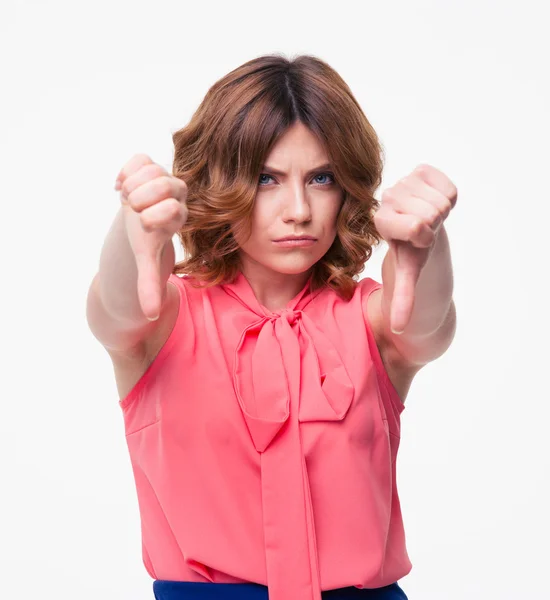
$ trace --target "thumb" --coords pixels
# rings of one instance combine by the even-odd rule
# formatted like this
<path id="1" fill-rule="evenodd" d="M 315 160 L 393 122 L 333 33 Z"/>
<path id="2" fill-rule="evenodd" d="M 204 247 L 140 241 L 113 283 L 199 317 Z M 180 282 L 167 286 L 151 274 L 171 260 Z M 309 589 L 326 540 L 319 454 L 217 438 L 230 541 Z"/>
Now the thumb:
<path id="1" fill-rule="evenodd" d="M 414 254 L 414 249 L 409 247 L 409 244 L 398 242 L 392 242 L 395 254 L 395 262 L 394 285 L 390 314 L 390 325 L 393 333 L 401 334 L 404 330 L 409 322 L 413 311 L 416 284 L 420 273 L 420 267 L 417 259 Z"/>
<path id="2" fill-rule="evenodd" d="M 139 253 L 135 255 L 138 273 L 137 290 L 141 308 L 145 316 L 152 321 L 158 319 L 160 312 L 162 299 L 160 263 L 161 263 L 161 249 L 154 249 L 154 248 L 145 253 Z"/>

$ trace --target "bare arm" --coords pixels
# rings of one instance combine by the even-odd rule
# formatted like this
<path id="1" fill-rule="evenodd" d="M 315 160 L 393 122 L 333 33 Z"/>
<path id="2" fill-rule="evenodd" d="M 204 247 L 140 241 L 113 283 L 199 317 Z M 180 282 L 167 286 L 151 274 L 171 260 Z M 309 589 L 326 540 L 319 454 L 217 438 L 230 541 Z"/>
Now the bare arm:
<path id="1" fill-rule="evenodd" d="M 122 206 L 114 220 L 104 242 L 100 258 L 100 267 L 89 288 L 87 299 L 87 318 L 90 329 L 96 338 L 108 349 L 124 351 L 135 346 L 156 328 L 157 321 L 150 321 L 144 314 L 141 308 L 137 289 L 138 271 L 134 254 L 130 246 L 125 228 L 123 213 L 124 208 Z M 173 244 L 169 239 L 163 250 L 161 261 L 162 307 L 165 303 L 167 281 L 175 262 L 175 254 Z"/>
<path id="2" fill-rule="evenodd" d="M 184 223 L 186 216 L 185 200 L 186 190 L 184 183 L 171 176 L 145 156 L 138 155 L 132 159 L 121 173 L 121 206 L 107 235 L 101 251 L 99 269 L 90 286 L 87 298 L 87 318 L 90 329 L 96 338 L 110 351 L 127 352 L 139 347 L 156 329 L 168 297 L 167 281 L 173 270 L 175 258 L 172 236 Z M 153 313 L 159 320 L 148 319 Z"/>
<path id="3" fill-rule="evenodd" d="M 395 252 L 391 247 L 384 259 L 382 270 L 383 278 L 383 292 L 381 300 L 381 309 L 386 339 L 390 339 L 402 356 L 415 365 L 423 365 L 441 356 L 451 344 L 456 328 L 456 312 L 452 297 L 453 287 L 453 273 L 448 239 L 445 229 L 441 227 L 429 258 L 420 275 L 416 285 L 414 308 L 405 332 L 399 336 L 392 333 L 390 327 L 390 314 L 395 282 Z"/>
<path id="4" fill-rule="evenodd" d="M 375 334 L 387 363 L 394 365 L 394 370 L 407 379 L 422 366 L 442 355 L 451 344 L 456 328 L 456 312 L 453 300 L 453 273 L 448 237 L 443 223 L 456 203 L 457 191 L 453 183 L 440 171 L 429 165 L 419 165 L 412 173 L 384 192 L 381 206 L 375 217 L 377 228 L 390 246 L 382 267 L 383 290 L 373 294 L 368 307 L 369 316 L 375 324 Z"/>

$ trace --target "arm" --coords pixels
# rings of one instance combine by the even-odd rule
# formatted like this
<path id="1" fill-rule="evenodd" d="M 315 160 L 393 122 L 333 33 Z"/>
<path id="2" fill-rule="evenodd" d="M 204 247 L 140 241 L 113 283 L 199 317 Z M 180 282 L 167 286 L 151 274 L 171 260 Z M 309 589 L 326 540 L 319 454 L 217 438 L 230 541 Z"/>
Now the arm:
<path id="1" fill-rule="evenodd" d="M 383 260 L 382 271 L 383 289 L 377 300 L 381 317 L 380 321 L 382 328 L 381 337 L 384 338 L 386 347 L 393 347 L 403 363 L 413 366 L 420 367 L 436 359 L 446 351 L 453 340 L 456 328 L 456 312 L 452 297 L 453 287 L 453 277 L 450 250 L 446 230 L 441 226 L 429 258 L 421 272 L 415 288 L 414 305 L 409 322 L 402 334 L 393 334 L 390 324 L 391 305 L 394 292 L 396 261 L 395 250 L 391 247 Z"/>
<path id="2" fill-rule="evenodd" d="M 102 247 L 99 270 L 93 279 L 88 292 L 86 314 L 89 327 L 93 334 L 109 351 L 126 351 L 137 346 L 152 334 L 160 321 L 150 321 L 142 311 L 138 295 L 138 271 L 135 256 L 128 239 L 123 212 L 125 208 L 121 207 L 115 218 Z M 161 313 L 167 296 L 167 281 L 175 262 L 174 247 L 170 239 L 163 249 L 161 261 L 162 306 Z"/>
<path id="3" fill-rule="evenodd" d="M 136 155 L 123 168 L 117 180 L 116 189 L 120 189 L 121 207 L 108 233 L 101 252 L 99 271 L 93 279 L 87 298 L 87 318 L 90 329 L 96 338 L 110 351 L 139 357 L 143 352 L 145 343 L 165 320 L 171 318 L 174 311 L 166 310 L 166 306 L 171 307 L 175 302 L 165 302 L 177 297 L 177 290 L 168 291 L 167 282 L 175 263 L 175 254 L 171 236 L 183 226 L 187 216 L 186 200 L 186 185 L 180 180 L 167 174 L 165 170 L 145 155 Z"/>
<path id="4" fill-rule="evenodd" d="M 419 368 L 443 354 L 452 342 L 456 327 L 456 314 L 453 299 L 453 278 L 449 242 L 443 223 L 456 203 L 457 192 L 455 187 L 443 173 L 428 165 L 420 165 L 415 171 L 383 194 L 382 204 L 374 219 L 381 236 L 389 242 L 389 250 L 384 259 L 382 267 L 383 289 L 372 294 L 367 308 L 381 353 L 386 363 L 395 373 L 405 373 L 404 377 L 410 379 Z"/>

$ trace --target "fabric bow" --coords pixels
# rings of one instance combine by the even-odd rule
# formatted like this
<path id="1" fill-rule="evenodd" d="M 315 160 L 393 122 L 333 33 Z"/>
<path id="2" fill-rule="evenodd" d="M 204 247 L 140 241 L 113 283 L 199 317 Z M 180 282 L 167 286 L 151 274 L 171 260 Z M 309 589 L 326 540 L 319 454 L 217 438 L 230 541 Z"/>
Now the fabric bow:
<path id="1" fill-rule="evenodd" d="M 260 305 L 242 273 L 235 283 L 223 288 L 259 318 L 244 328 L 235 352 L 233 376 L 234 389 L 255 448 L 260 453 L 263 526 L 265 544 L 267 581 L 270 600 L 288 600 L 293 597 L 302 600 L 321 600 L 321 588 L 312 499 L 306 462 L 303 450 L 300 424 L 309 421 L 337 421 L 345 418 L 354 396 L 354 387 L 336 348 L 303 309 L 317 296 L 308 293 L 309 282 L 298 296 L 282 311 L 271 312 Z"/>

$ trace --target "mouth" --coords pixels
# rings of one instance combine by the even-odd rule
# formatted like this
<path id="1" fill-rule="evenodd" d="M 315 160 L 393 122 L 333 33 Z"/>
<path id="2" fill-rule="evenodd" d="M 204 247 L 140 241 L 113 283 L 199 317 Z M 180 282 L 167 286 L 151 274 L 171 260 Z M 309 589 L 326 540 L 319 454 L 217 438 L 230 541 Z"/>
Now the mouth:
<path id="1" fill-rule="evenodd" d="M 281 247 L 289 248 L 304 247 L 308 247 L 313 245 L 316 243 L 317 239 L 311 236 L 289 236 L 272 241 L 276 246 Z"/>
<path id="2" fill-rule="evenodd" d="M 316 241 L 316 238 L 315 238 L 311 236 L 303 235 L 305 236 L 288 236 L 286 237 L 273 240 L 275 242 L 299 241 Z"/>

